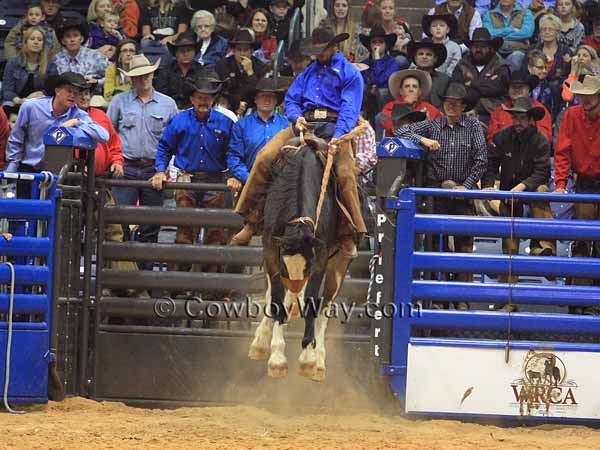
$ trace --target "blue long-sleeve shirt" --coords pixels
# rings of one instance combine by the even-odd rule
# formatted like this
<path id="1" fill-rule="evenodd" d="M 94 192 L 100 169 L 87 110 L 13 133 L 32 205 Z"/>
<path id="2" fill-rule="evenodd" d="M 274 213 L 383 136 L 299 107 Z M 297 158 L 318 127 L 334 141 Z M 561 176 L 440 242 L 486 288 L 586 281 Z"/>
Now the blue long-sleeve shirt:
<path id="1" fill-rule="evenodd" d="M 109 140 L 109 132 L 91 119 L 87 113 L 75 106 L 71 107 L 67 112 L 59 116 L 53 115 L 52 97 L 42 97 L 25 101 L 20 108 L 16 123 L 9 137 L 6 152 L 7 172 L 16 172 L 20 163 L 40 168 L 44 157 L 45 149 L 43 142 L 43 136 L 50 127 L 59 126 L 70 119 L 79 119 L 80 123 L 70 130 L 76 135 L 80 134 L 86 136 L 96 143 L 104 143 Z"/>
<path id="2" fill-rule="evenodd" d="M 275 112 L 272 117 L 265 122 L 259 117 L 257 111 L 253 113 L 243 118 L 233 125 L 230 143 L 227 152 L 227 165 L 231 175 L 241 181 L 246 182 L 249 175 L 249 171 L 254 163 L 257 154 L 264 146 L 268 142 L 280 131 L 288 127 L 289 123 L 287 118 Z"/>
<path id="3" fill-rule="evenodd" d="M 394 72 L 401 70 L 400 66 L 396 59 L 388 54 L 383 56 L 380 60 L 374 60 L 370 58 L 361 62 L 369 66 L 369 68 L 361 73 L 364 79 L 366 87 L 374 84 L 379 88 L 387 88 L 389 79 Z"/>
<path id="4" fill-rule="evenodd" d="M 524 16 L 521 28 L 517 30 L 511 26 L 512 15 L 508 17 L 503 16 L 499 5 L 482 16 L 482 26 L 487 28 L 492 36 L 493 37 L 500 37 L 510 41 L 521 41 L 530 39 L 533 34 L 535 26 L 533 14 L 530 9 L 524 9 L 518 2 L 514 7 L 514 11 L 524 10 Z M 494 28 L 492 21 L 491 14 L 501 16 L 505 26 L 501 28 Z"/>
<path id="5" fill-rule="evenodd" d="M 363 95 L 363 79 L 357 68 L 345 58 L 341 52 L 337 52 L 326 65 L 314 60 L 294 81 L 287 92 L 285 99 L 285 110 L 288 118 L 293 124 L 304 112 L 323 107 L 336 111 L 339 115 L 333 136 L 336 139 L 355 128 L 359 116 Z"/>
<path id="6" fill-rule="evenodd" d="M 195 114 L 194 109 L 190 108 L 175 115 L 164 131 L 158 143 L 156 155 L 156 172 L 165 172 L 172 157 L 175 156 L 174 165 L 181 170 L 188 172 L 221 172 L 226 170 L 226 153 L 229 142 L 233 121 L 222 113 L 212 109 L 206 121 L 200 121 Z"/>

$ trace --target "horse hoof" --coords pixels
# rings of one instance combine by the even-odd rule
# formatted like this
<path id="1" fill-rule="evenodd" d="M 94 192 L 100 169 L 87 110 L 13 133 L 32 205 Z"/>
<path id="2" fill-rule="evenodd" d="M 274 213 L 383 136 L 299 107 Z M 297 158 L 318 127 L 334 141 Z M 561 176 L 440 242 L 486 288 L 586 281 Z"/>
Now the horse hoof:
<path id="1" fill-rule="evenodd" d="M 281 365 L 269 365 L 268 368 L 268 376 L 271 378 L 277 379 L 281 379 L 287 377 L 288 372 L 288 368 L 287 364 L 283 364 Z"/>
<path id="2" fill-rule="evenodd" d="M 312 381 L 320 382 L 324 381 L 325 377 L 325 368 L 315 368 L 315 369 L 311 378 Z"/>
<path id="3" fill-rule="evenodd" d="M 268 348 L 251 347 L 248 353 L 248 358 L 251 360 L 257 361 L 261 361 L 266 359 L 268 354 Z"/>
<path id="4" fill-rule="evenodd" d="M 298 365 L 298 371 L 299 375 L 307 378 L 312 379 L 316 370 L 316 364 L 314 363 L 307 363 L 303 364 Z"/>

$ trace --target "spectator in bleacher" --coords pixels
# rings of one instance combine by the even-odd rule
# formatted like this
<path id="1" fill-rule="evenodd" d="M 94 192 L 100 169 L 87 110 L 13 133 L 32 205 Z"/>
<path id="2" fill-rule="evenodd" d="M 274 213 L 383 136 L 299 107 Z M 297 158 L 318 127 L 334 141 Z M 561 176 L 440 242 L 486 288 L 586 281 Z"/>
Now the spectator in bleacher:
<path id="1" fill-rule="evenodd" d="M 489 11 L 483 16 L 482 21 L 483 26 L 491 33 L 492 37 L 498 37 L 503 39 L 503 46 L 497 50 L 502 55 L 513 70 L 518 70 L 525 56 L 525 52 L 529 46 L 529 42 L 532 37 L 535 28 L 534 19 L 531 11 L 523 7 L 514 0 L 500 0 L 497 6 Z"/>
<path id="2" fill-rule="evenodd" d="M 5 170 L 6 164 L 6 150 L 8 138 L 12 127 L 10 123 L 10 120 L 5 112 L 4 108 L 0 108 L 0 170 Z"/>
<path id="3" fill-rule="evenodd" d="M 378 97 L 380 95 L 371 91 L 385 90 L 387 95 L 388 81 L 392 74 L 402 69 L 405 69 L 409 67 L 408 59 L 402 68 L 396 59 L 389 54 L 390 49 L 394 47 L 397 37 L 394 33 L 386 33 L 384 29 L 380 27 L 373 27 L 368 35 L 361 34 L 360 39 L 362 44 L 369 49 L 369 58 L 362 61 L 362 64 L 366 64 L 368 68 L 361 72 L 365 83 L 366 90 Z"/>
<path id="4" fill-rule="evenodd" d="M 56 72 L 56 68 L 53 63 L 49 61 L 48 49 L 45 47 L 44 30 L 39 27 L 31 27 L 24 31 L 24 44 L 17 57 L 13 58 L 8 61 L 4 70 L 2 87 L 3 101 L 14 103 L 16 105 L 21 105 L 26 99 L 44 96 L 43 91 L 46 79 L 48 75 Z"/>
<path id="5" fill-rule="evenodd" d="M 141 14 L 139 6 L 136 0 L 112 0 L 113 6 L 119 15 L 120 19 L 119 24 L 124 31 L 127 38 L 134 39 L 138 38 L 138 29 L 140 25 L 140 14 Z"/>
<path id="6" fill-rule="evenodd" d="M 191 20 L 191 29 L 196 35 L 196 41 L 198 45 L 198 51 L 195 58 L 198 62 L 204 66 L 213 66 L 226 56 L 229 46 L 228 41 L 224 38 L 215 33 L 216 20 L 213 14 L 205 10 L 196 11 Z"/>
<path id="7" fill-rule="evenodd" d="M 425 147 L 427 152 L 426 186 L 459 190 L 477 189 L 477 184 L 485 172 L 487 165 L 487 150 L 484 133 L 481 125 L 476 117 L 467 117 L 464 113 L 472 109 L 477 103 L 462 83 L 451 83 L 443 99 L 444 117 L 424 121 L 403 126 L 395 133 L 398 137 L 410 140 Z M 455 198 L 451 201 L 443 198 L 434 202 L 434 210 L 435 214 L 456 215 L 474 215 L 473 204 L 468 200 Z M 473 253 L 473 236 L 454 236 L 454 252 Z M 455 280 L 465 282 L 473 281 L 472 273 L 458 273 Z M 469 305 L 465 300 L 454 304 L 456 309 L 468 309 Z M 433 238 L 433 249 L 439 248 L 439 238 L 437 234 Z M 449 251 L 447 236 L 444 236 L 444 251 Z"/>
<path id="8" fill-rule="evenodd" d="M 349 0 L 336 0 L 333 4 L 333 14 L 329 14 L 320 24 L 320 26 L 331 28 L 336 35 L 344 33 L 349 34 L 350 38 L 346 41 L 340 44 L 340 50 L 349 61 L 356 62 L 366 58 L 366 54 L 359 49 L 364 47 L 359 42 L 359 35 L 356 24 L 354 23 L 350 9 Z"/>
<path id="9" fill-rule="evenodd" d="M 115 10 L 113 5 L 112 0 L 92 0 L 89 5 L 87 10 L 86 19 L 90 25 L 98 19 L 103 17 L 105 13 Z"/>
<path id="10" fill-rule="evenodd" d="M 259 79 L 265 75 L 266 71 L 266 66 L 259 59 L 251 55 L 257 46 L 252 30 L 243 28 L 237 30 L 231 42 L 233 49 L 233 54 L 221 60 L 216 64 L 215 69 L 222 81 L 228 80 L 225 88 L 239 103 L 239 107 L 236 112 L 239 117 L 243 116 L 253 99 L 252 95 Z"/>
<path id="11" fill-rule="evenodd" d="M 567 78 L 563 83 L 562 92 L 562 100 L 572 105 L 578 104 L 578 100 L 570 90 L 570 86 L 572 82 L 586 75 L 598 75 L 600 72 L 600 61 L 596 52 L 591 46 L 581 45 L 577 50 L 576 54 L 571 61 L 571 72 Z"/>
<path id="12" fill-rule="evenodd" d="M 467 40 L 471 38 L 475 29 L 482 27 L 482 21 L 480 13 L 468 2 L 464 0 L 448 0 L 439 4 L 428 11 L 428 15 L 449 13 L 454 15 L 456 18 L 458 23 L 458 27 L 455 39 L 459 44 L 464 44 Z"/>
<path id="13" fill-rule="evenodd" d="M 465 41 L 465 45 L 469 48 L 469 52 L 459 62 L 452 76 L 451 80 L 474 88 L 479 92 L 480 98 L 475 111 L 483 123 L 488 124 L 491 112 L 501 104 L 507 93 L 510 70 L 508 66 L 496 52 L 503 46 L 503 39 L 499 37 L 492 38 L 487 28 L 477 28 L 473 34 L 473 38 Z"/>
<path id="14" fill-rule="evenodd" d="M 456 18 L 451 14 L 446 13 L 437 15 L 424 15 L 422 21 L 422 27 L 424 32 L 434 43 L 446 46 L 446 58 L 442 65 L 437 68 L 437 70 L 449 76 L 451 76 L 456 66 L 462 57 L 462 52 L 460 46 L 451 39 L 456 35 L 458 26 Z"/>
<path id="15" fill-rule="evenodd" d="M 247 180 L 257 154 L 278 132 L 289 127 L 289 120 L 275 111 L 276 107 L 283 102 L 284 90 L 275 80 L 262 78 L 257 84 L 254 99 L 254 111 L 241 119 L 233 125 L 229 146 L 227 150 L 227 159 L 228 175 L 227 184 L 229 189 L 234 192 L 241 191 L 243 185 Z"/>
<path id="16" fill-rule="evenodd" d="M 9 138 L 6 156 L 7 164 L 6 172 L 40 172 L 43 168 L 43 162 L 45 150 L 43 139 L 45 133 L 51 126 L 59 126 L 73 128 L 76 135 L 87 137 L 95 142 L 106 142 L 109 137 L 108 133 L 104 128 L 93 121 L 88 114 L 78 108 L 76 104 L 80 91 L 88 88 L 88 84 L 82 75 L 71 72 L 65 72 L 54 79 L 50 90 L 53 95 L 30 100 L 26 102 L 21 106 L 17 120 Z"/>
<path id="17" fill-rule="evenodd" d="M 537 86 L 539 79 L 535 76 L 531 75 L 526 71 L 519 71 L 511 73 L 508 89 L 508 99 L 492 112 L 488 129 L 487 136 L 488 142 L 492 142 L 494 135 L 502 129 L 509 127 L 512 123 L 512 116 L 509 110 L 512 108 L 516 100 L 520 98 L 530 98 L 530 93 Z M 552 116 L 546 109 L 543 104 L 536 100 L 532 100 L 535 107 L 544 111 L 544 114 L 536 120 L 536 125 L 546 138 L 548 142 L 552 142 Z"/>
<path id="18" fill-rule="evenodd" d="M 131 60 L 128 70 L 118 69 L 131 79 L 132 89 L 114 97 L 111 102 L 107 113 L 122 142 L 122 151 L 125 159 L 124 178 L 135 180 L 148 180 L 155 174 L 154 170 L 157 144 L 166 126 L 178 111 L 174 100 L 154 89 L 152 84 L 153 76 L 161 61 L 151 64 L 144 55 L 135 55 Z M 118 204 L 127 205 L 135 205 L 139 202 L 143 206 L 162 206 L 163 196 L 151 188 L 140 188 L 120 187 L 114 189 L 113 193 Z M 160 227 L 153 225 L 141 225 L 137 231 L 137 240 L 141 242 L 157 242 Z M 153 264 L 144 264 L 144 268 L 151 269 Z"/>
<path id="19" fill-rule="evenodd" d="M 537 86 L 531 92 L 530 96 L 544 105 L 544 107 L 552 114 L 553 122 L 556 120 L 561 109 L 561 96 L 559 87 L 555 82 L 551 82 L 547 77 L 548 72 L 547 65 L 548 59 L 541 50 L 534 49 L 528 53 L 526 59 L 528 72 L 532 75 L 536 76 L 540 80 Z"/>
<path id="20" fill-rule="evenodd" d="M 294 77 L 298 75 L 312 62 L 310 57 L 305 55 L 300 51 L 300 47 L 302 40 L 296 40 L 291 46 L 287 55 L 286 58 L 290 66 L 291 72 L 285 72 L 282 74 Z"/>
<path id="21" fill-rule="evenodd" d="M 431 89 L 428 95 L 424 96 L 424 100 L 438 109 L 442 109 L 442 98 L 450 81 L 450 77 L 444 73 L 439 71 L 438 67 L 442 65 L 446 57 L 446 46 L 434 43 L 429 39 L 425 39 L 420 42 L 411 41 L 408 46 L 408 56 L 411 63 L 411 69 L 417 69 L 429 73 L 432 81 Z"/>
<path id="22" fill-rule="evenodd" d="M 204 69 L 194 58 L 196 51 L 196 43 L 193 34 L 189 33 L 183 33 L 172 43 L 167 44 L 170 51 L 174 58 L 173 62 L 160 68 L 157 72 L 153 82 L 154 88 L 158 91 L 174 99 L 179 109 L 182 110 L 191 107 L 187 78 L 196 79 Z"/>
<path id="23" fill-rule="evenodd" d="M 94 49 L 105 55 L 109 60 L 114 61 L 116 58 L 116 49 L 118 44 L 124 37 L 124 32 L 119 26 L 119 15 L 113 10 L 102 13 L 102 16 L 97 18 L 96 22 L 90 23 L 90 36 L 87 45 L 89 48 Z"/>
<path id="24" fill-rule="evenodd" d="M 289 0 L 269 0 L 269 5 L 270 17 L 273 28 L 273 33 L 278 42 L 282 40 L 287 43 L 289 39 L 289 33 L 291 24 L 290 5 Z"/>
<path id="25" fill-rule="evenodd" d="M 396 23 L 394 31 L 397 37 L 396 42 L 390 53 L 395 57 L 406 57 L 407 53 L 407 47 L 410 42 L 414 40 L 410 32 L 409 25 L 403 19 L 399 18 Z"/>
<path id="26" fill-rule="evenodd" d="M 161 191 L 164 183 L 168 178 L 168 167 L 172 157 L 174 157 L 174 165 L 180 172 L 177 178 L 178 182 L 189 183 L 193 182 L 220 183 L 225 182 L 226 160 L 226 153 L 230 138 L 233 122 L 224 115 L 214 110 L 213 106 L 220 88 L 220 81 L 202 76 L 189 82 L 193 92 L 189 98 L 194 107 L 176 114 L 164 131 L 156 148 L 155 174 L 152 178 L 152 187 L 157 191 Z M 175 195 L 177 208 L 223 208 L 225 204 L 225 193 L 216 191 L 198 191 L 176 190 Z M 178 226 L 175 242 L 179 244 L 194 244 L 197 240 L 199 228 L 188 226 Z M 208 228 L 203 244 L 225 244 L 224 228 Z M 189 270 L 192 264 L 175 267 L 170 266 L 170 270 Z"/>
<path id="27" fill-rule="evenodd" d="M 591 12 L 591 16 L 592 30 L 591 34 L 582 39 L 581 44 L 586 45 L 593 47 L 596 51 L 600 51 L 600 6 Z"/>
<path id="28" fill-rule="evenodd" d="M 541 17 L 539 22 L 540 26 L 540 41 L 535 48 L 542 50 L 548 59 L 548 71 L 547 78 L 552 81 L 556 81 L 560 83 L 565 80 L 570 72 L 570 63 L 573 53 L 570 48 L 566 45 L 559 43 L 559 37 L 561 24 L 560 19 L 553 15 L 548 14 Z"/>
<path id="29" fill-rule="evenodd" d="M 103 89 L 103 96 L 106 101 L 110 101 L 114 95 L 131 90 L 131 80 L 123 72 L 129 71 L 129 65 L 133 56 L 138 52 L 137 43 L 133 40 L 126 38 L 117 44 L 116 56 L 116 62 L 107 67 L 105 74 L 105 79 Z"/>
<path id="30" fill-rule="evenodd" d="M 583 25 L 577 16 L 576 0 L 557 0 L 555 7 L 555 11 L 561 22 L 561 31 L 559 37 L 559 42 L 573 49 L 578 47 L 585 36 L 585 30 Z"/>
<path id="31" fill-rule="evenodd" d="M 512 124 L 496 133 L 488 148 L 488 159 L 487 168 L 481 182 L 483 190 L 495 190 L 495 180 L 500 179 L 499 189 L 503 191 L 520 192 L 549 192 L 551 144 L 536 124 L 547 113 L 527 97 L 520 97 L 509 107 L 502 105 L 504 111 L 511 115 Z M 556 245 L 554 241 L 531 239 L 530 256 L 556 256 Z M 508 202 L 493 201 L 500 216 L 523 217 L 525 212 L 523 202 L 517 201 L 512 204 Z M 529 210 L 528 217 L 553 219 L 549 203 L 537 201 L 527 203 Z M 502 249 L 504 254 L 514 255 L 519 253 L 520 238 L 502 238 Z M 518 276 L 501 275 L 498 282 L 518 283 Z M 498 304 L 495 309 L 502 309 L 506 305 Z"/>
<path id="32" fill-rule="evenodd" d="M 250 15 L 247 21 L 247 27 L 254 31 L 256 40 L 261 44 L 260 48 L 255 51 L 254 55 L 259 58 L 262 62 L 266 64 L 271 60 L 272 54 L 276 52 L 278 43 L 271 29 L 270 16 L 267 10 L 263 9 L 255 9 Z"/>
<path id="33" fill-rule="evenodd" d="M 142 32 L 142 39 L 140 44 L 142 52 L 148 56 L 151 60 L 157 57 L 161 57 L 163 64 L 167 64 L 171 58 L 167 46 L 168 43 L 172 43 L 179 35 L 187 30 L 189 21 L 189 12 L 184 3 L 175 4 L 175 0 L 149 0 L 148 7 L 142 10 L 140 20 Z"/>
<path id="34" fill-rule="evenodd" d="M 9 32 L 4 41 L 4 57 L 8 60 L 17 57 L 24 44 L 24 37 L 25 31 L 32 27 L 36 27 L 41 30 L 44 42 L 44 46 L 52 56 L 60 50 L 60 45 L 54 31 L 45 20 L 45 15 L 43 11 L 43 7 L 38 3 L 34 3 L 29 5 L 24 16 Z"/>
<path id="35" fill-rule="evenodd" d="M 557 145 L 554 154 L 555 176 L 555 192 L 566 193 L 567 182 L 571 171 L 576 177 L 575 192 L 583 194 L 600 194 L 600 159 L 595 154 L 596 149 L 600 148 L 600 77 L 586 75 L 581 82 L 577 80 L 571 84 L 571 92 L 579 97 L 580 104 L 567 109 L 560 126 Z M 592 241 L 577 241 L 572 249 L 572 257 L 587 257 L 593 253 L 596 258 L 600 253 L 600 241 L 595 241 L 592 252 Z M 576 203 L 575 208 L 575 219 L 580 220 L 598 220 L 599 216 L 598 204 L 586 204 Z M 576 278 L 567 280 L 568 284 L 593 286 L 595 280 Z M 598 315 L 600 311 L 598 307 L 585 307 L 582 313 Z"/>
<path id="36" fill-rule="evenodd" d="M 391 117 L 394 104 L 407 104 L 411 106 L 414 111 L 423 111 L 427 113 L 427 118 L 432 119 L 442 117 L 441 112 L 431 104 L 422 100 L 427 97 L 431 89 L 432 82 L 429 73 L 424 71 L 407 69 L 395 73 L 391 76 L 388 84 L 390 92 L 394 100 L 386 104 L 378 117 L 384 116 Z M 385 132 L 385 136 L 393 136 L 393 124 L 391 120 L 385 120 L 376 119 L 376 130 L 379 137 L 383 135 L 383 129 Z"/>
<path id="37" fill-rule="evenodd" d="M 8 119 L 8 125 L 10 130 L 13 129 L 17 119 L 19 110 L 21 105 L 15 105 L 11 103 L 4 103 L 1 108 L 3 112 Z"/>
<path id="38" fill-rule="evenodd" d="M 45 22 L 55 31 L 62 27 L 65 23 L 65 19 L 60 11 L 61 7 L 60 0 L 40 0 L 43 10 L 45 17 Z"/>
<path id="39" fill-rule="evenodd" d="M 53 61 L 59 74 L 66 72 L 74 72 L 83 75 L 89 83 L 97 86 L 96 89 L 104 82 L 105 71 L 109 64 L 108 59 L 101 53 L 97 51 L 83 46 L 83 43 L 87 41 L 89 33 L 89 29 L 86 21 L 75 21 L 66 23 L 63 27 L 57 30 L 57 36 L 64 48 L 54 56 Z"/>
<path id="40" fill-rule="evenodd" d="M 387 33 L 394 33 L 395 28 L 397 23 L 396 9 L 395 0 L 377 0 L 377 4 L 381 10 L 382 16 L 382 21 L 381 25 Z"/>

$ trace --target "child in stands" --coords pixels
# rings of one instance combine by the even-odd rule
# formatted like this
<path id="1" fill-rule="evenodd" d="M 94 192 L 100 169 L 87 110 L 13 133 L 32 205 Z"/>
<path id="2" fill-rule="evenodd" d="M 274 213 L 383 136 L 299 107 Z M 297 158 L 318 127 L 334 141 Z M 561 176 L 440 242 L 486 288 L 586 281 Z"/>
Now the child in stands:
<path id="1" fill-rule="evenodd" d="M 58 51 L 60 47 L 54 31 L 45 21 L 46 18 L 41 4 L 37 3 L 33 3 L 28 6 L 24 16 L 10 31 L 4 42 L 4 55 L 7 60 L 16 57 L 22 49 L 23 43 L 23 32 L 27 29 L 31 27 L 37 26 L 43 29 L 45 33 L 45 47 L 49 49 L 52 57 Z"/>

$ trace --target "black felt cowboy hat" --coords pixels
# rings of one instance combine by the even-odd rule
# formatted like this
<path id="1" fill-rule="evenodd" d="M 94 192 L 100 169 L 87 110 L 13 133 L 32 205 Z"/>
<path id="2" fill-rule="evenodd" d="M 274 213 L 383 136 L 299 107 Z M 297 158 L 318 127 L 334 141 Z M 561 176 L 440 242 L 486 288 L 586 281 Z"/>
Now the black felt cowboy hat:
<path id="1" fill-rule="evenodd" d="M 278 79 L 270 78 L 263 78 L 258 81 L 253 92 L 253 98 L 257 94 L 262 92 L 265 93 L 273 93 L 277 95 L 277 104 L 280 104 L 283 100 L 286 91 L 289 86 L 287 80 Z"/>
<path id="2" fill-rule="evenodd" d="M 413 63 L 415 63 L 415 57 L 418 50 L 424 48 L 430 49 L 434 54 L 436 58 L 436 61 L 433 67 L 434 69 L 442 65 L 445 61 L 447 57 L 447 50 L 445 46 L 446 45 L 435 43 L 429 38 L 425 38 L 420 42 L 410 41 L 407 46 L 407 55 L 409 60 Z"/>
<path id="3" fill-rule="evenodd" d="M 65 22 L 61 27 L 56 30 L 56 35 L 58 40 L 62 45 L 62 40 L 64 35 L 66 31 L 73 29 L 78 30 L 81 34 L 83 38 L 83 42 L 87 42 L 89 35 L 89 26 L 87 22 L 83 20 L 79 19 L 73 19 Z"/>
<path id="4" fill-rule="evenodd" d="M 66 85 L 70 85 L 82 90 L 89 89 L 90 85 L 87 81 L 83 75 L 73 72 L 65 72 L 59 75 L 52 75 L 48 76 L 44 85 L 44 90 L 48 96 L 54 96 L 56 88 Z"/>
<path id="5" fill-rule="evenodd" d="M 408 121 L 409 123 L 418 122 L 422 121 L 427 119 L 427 113 L 424 111 L 413 110 L 413 109 L 409 104 L 403 103 L 398 104 L 394 104 L 392 108 L 391 116 L 382 115 L 382 119 L 384 120 L 396 122 L 399 121 Z"/>
<path id="6" fill-rule="evenodd" d="M 511 74 L 509 82 L 509 86 L 512 85 L 523 85 L 528 86 L 529 90 L 533 90 L 537 86 L 539 82 L 539 78 L 537 76 L 529 74 L 529 72 L 523 70 L 519 70 L 512 73 Z"/>
<path id="7" fill-rule="evenodd" d="M 490 46 L 496 50 L 496 51 L 501 48 L 505 40 L 501 37 L 492 38 L 492 37 L 488 29 L 483 27 L 481 27 L 474 30 L 472 38 L 465 40 L 465 44 L 469 49 L 473 43 L 484 43 Z"/>
<path id="8" fill-rule="evenodd" d="M 383 38 L 385 42 L 387 50 L 393 49 L 397 39 L 397 35 L 393 33 L 386 33 L 384 29 L 380 26 L 376 26 L 371 29 L 369 34 L 360 34 L 359 37 L 361 43 L 369 50 L 372 39 L 377 38 Z"/>
<path id="9" fill-rule="evenodd" d="M 513 101 L 513 107 L 508 107 L 503 104 L 501 105 L 503 110 L 511 114 L 518 113 L 526 114 L 532 118 L 536 121 L 540 120 L 544 117 L 545 113 L 544 108 L 537 106 L 535 106 L 531 98 L 527 97 L 518 98 Z"/>
<path id="10" fill-rule="evenodd" d="M 186 32 L 181 34 L 177 37 L 175 41 L 166 43 L 171 54 L 174 56 L 179 48 L 187 47 L 191 47 L 195 49 L 197 48 L 197 44 L 195 38 L 190 32 Z"/>
<path id="11" fill-rule="evenodd" d="M 187 78 L 186 81 L 188 87 L 190 91 L 189 93 L 190 95 L 196 92 L 209 95 L 214 95 L 218 94 L 221 89 L 223 81 L 222 81 L 215 77 L 210 73 L 202 73 L 194 78 Z"/>
<path id="12" fill-rule="evenodd" d="M 251 29 L 247 28 L 238 28 L 235 32 L 230 44 L 234 46 L 241 45 L 247 45 L 252 47 L 257 50 L 261 45 L 256 39 L 254 33 Z"/>
<path id="13" fill-rule="evenodd" d="M 448 36 L 452 37 L 455 36 L 458 30 L 458 22 L 456 18 L 453 14 L 446 13 L 442 14 L 424 15 L 421 23 L 423 32 L 430 37 L 432 36 L 430 30 L 431 25 L 435 20 L 439 20 L 443 21 L 448 25 L 449 29 Z"/>
<path id="14" fill-rule="evenodd" d="M 348 39 L 350 34 L 346 33 L 335 35 L 333 30 L 327 27 L 318 27 L 313 30 L 311 37 L 303 40 L 300 45 L 300 52 L 306 56 L 317 56 L 324 50 L 329 47 L 336 45 Z"/>
<path id="15" fill-rule="evenodd" d="M 445 93 L 441 98 L 444 101 L 448 99 L 452 99 L 461 100 L 465 105 L 464 113 L 473 109 L 477 104 L 479 100 L 478 92 L 474 89 L 467 89 L 463 84 L 455 82 L 449 83 L 449 85 Z"/>

